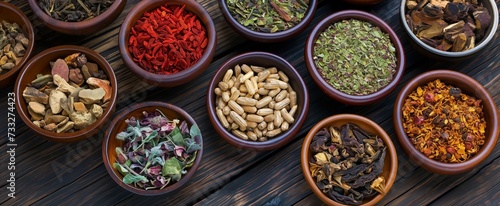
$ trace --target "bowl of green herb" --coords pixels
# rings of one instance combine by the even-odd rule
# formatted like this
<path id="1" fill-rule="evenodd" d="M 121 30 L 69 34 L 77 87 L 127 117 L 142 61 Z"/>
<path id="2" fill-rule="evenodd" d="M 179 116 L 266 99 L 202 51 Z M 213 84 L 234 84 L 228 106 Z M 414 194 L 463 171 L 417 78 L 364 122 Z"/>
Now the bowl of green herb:
<path id="1" fill-rule="evenodd" d="M 244 37 L 253 41 L 268 43 L 279 42 L 290 39 L 299 34 L 306 28 L 313 18 L 318 2 L 317 0 L 277 1 L 279 0 L 261 1 L 249 1 L 227 0 L 219 0 L 219 7 L 225 19 L 234 30 Z"/>
<path id="2" fill-rule="evenodd" d="M 393 30 L 381 19 L 367 12 L 352 10 L 347 10 L 332 14 L 320 22 L 313 30 L 306 41 L 305 52 L 306 65 L 315 83 L 330 97 L 345 104 L 356 105 L 364 105 L 373 103 L 383 98 L 393 91 L 403 75 L 405 66 L 405 55 L 401 42 Z"/>
<path id="3" fill-rule="evenodd" d="M 123 188 L 135 194 L 150 196 L 164 194 L 177 189 L 188 182 L 199 166 L 203 150 L 203 142 L 201 132 L 193 118 L 186 112 L 180 108 L 173 105 L 161 102 L 143 102 L 130 107 L 121 112 L 112 122 L 106 133 L 103 143 L 102 153 L 105 166 L 112 179 Z"/>

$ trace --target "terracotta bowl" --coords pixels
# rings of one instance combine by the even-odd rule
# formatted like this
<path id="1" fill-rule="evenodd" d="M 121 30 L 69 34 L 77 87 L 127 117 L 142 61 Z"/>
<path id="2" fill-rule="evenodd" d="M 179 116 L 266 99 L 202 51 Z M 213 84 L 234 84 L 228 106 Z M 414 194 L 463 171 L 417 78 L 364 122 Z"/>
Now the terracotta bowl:
<path id="1" fill-rule="evenodd" d="M 115 148 L 118 146 L 123 146 L 123 142 L 115 138 L 118 133 L 126 129 L 127 125 L 124 121 L 133 116 L 137 118 L 143 118 L 142 111 L 153 112 L 159 109 L 168 119 L 179 119 L 182 123 L 183 119 L 187 122 L 189 127 L 196 124 L 195 120 L 184 110 L 176 106 L 162 102 L 142 102 L 126 108 L 122 111 L 114 118 L 106 132 L 102 145 L 102 156 L 105 167 L 112 179 L 121 187 L 135 194 L 149 196 L 161 195 L 175 190 L 186 184 L 195 173 L 200 164 L 203 151 L 203 141 L 201 136 L 196 141 L 201 144 L 202 148 L 197 153 L 195 162 L 191 168 L 189 168 L 187 174 L 184 174 L 179 181 L 162 189 L 154 190 L 146 190 L 134 187 L 134 186 L 123 183 L 122 180 L 123 176 L 112 166 L 116 161 L 116 155 Z"/>
<path id="2" fill-rule="evenodd" d="M 273 33 L 266 33 L 262 32 L 254 31 L 242 25 L 235 19 L 233 17 L 229 10 L 227 5 L 226 0 L 218 0 L 220 11 L 221 9 L 222 14 L 231 27 L 238 33 L 244 37 L 250 40 L 258 42 L 270 43 L 281 42 L 292 38 L 300 34 L 308 25 L 312 20 L 317 7 L 318 1 L 316 0 L 310 0 L 308 10 L 305 15 L 303 19 L 300 23 L 293 27 L 287 30 Z"/>
<path id="3" fill-rule="evenodd" d="M 491 21 L 490 25 L 483 38 L 480 42 L 476 42 L 476 46 L 473 49 L 460 52 L 442 51 L 434 48 L 426 44 L 419 39 L 411 30 L 406 20 L 405 16 L 407 12 L 406 5 L 407 0 L 402 0 L 400 7 L 400 16 L 405 33 L 410 37 L 412 45 L 416 50 L 422 54 L 433 59 L 444 61 L 460 61 L 472 57 L 480 51 L 487 47 L 494 38 L 499 22 L 499 14 L 497 4 L 494 0 L 480 0 L 483 4 L 488 10 L 491 17 Z"/>
<path id="4" fill-rule="evenodd" d="M 91 137 L 100 131 L 112 115 L 115 109 L 118 90 L 118 86 L 115 74 L 108 62 L 100 55 L 96 52 L 85 47 L 70 45 L 63 45 L 61 46 L 53 47 L 43 51 L 35 56 L 27 62 L 25 67 L 21 70 L 14 87 L 16 99 L 16 109 L 24 123 L 33 131 L 37 134 L 51 141 L 58 142 L 72 142 Z M 79 52 L 85 55 L 89 61 L 98 64 L 99 68 L 105 72 L 111 84 L 112 89 L 112 93 L 109 105 L 104 111 L 101 117 L 95 122 L 84 129 L 69 133 L 57 133 L 48 131 L 33 124 L 28 111 L 27 104 L 22 95 L 24 90 L 30 82 L 36 79 L 37 74 L 51 74 L 51 69 L 48 62 L 53 61 L 59 58 L 63 58 L 77 52 Z"/>
<path id="5" fill-rule="evenodd" d="M 458 72 L 447 70 L 434 70 L 420 75 L 414 78 L 403 87 L 398 96 L 394 104 L 393 121 L 398 140 L 404 150 L 415 163 L 432 172 L 440 174 L 456 174 L 468 171 L 479 165 L 493 150 L 497 142 L 500 131 L 500 116 L 497 105 L 488 92 L 481 84 L 472 78 L 464 74 Z M 403 119 L 402 108 L 406 99 L 418 86 L 422 86 L 439 78 L 444 83 L 458 87 L 466 94 L 482 100 L 484 115 L 486 123 L 485 135 L 486 137 L 484 145 L 480 148 L 479 152 L 465 162 L 459 163 L 445 163 L 428 158 L 414 147 L 406 133 L 403 127 Z"/>
<path id="6" fill-rule="evenodd" d="M 20 26 L 23 31 L 24 35 L 30 40 L 29 44 L 26 50 L 25 56 L 22 59 L 19 64 L 18 64 L 8 72 L 4 72 L 0 76 L 0 88 L 10 85 L 14 82 L 17 76 L 16 76 L 21 69 L 28 60 L 32 54 L 34 47 L 34 43 L 35 41 L 33 28 L 27 16 L 20 10 L 15 6 L 9 3 L 4 2 L 0 2 L 0 21 L 4 20 L 11 23 L 16 23 Z"/>
<path id="7" fill-rule="evenodd" d="M 343 0 L 343 1 L 351 4 L 360 5 L 370 5 L 377 4 L 383 1 L 384 0 Z"/>
<path id="8" fill-rule="evenodd" d="M 124 8 L 126 4 L 127 0 L 115 0 L 113 4 L 104 12 L 96 17 L 85 21 L 77 22 L 67 22 L 55 19 L 47 14 L 40 8 L 38 0 L 28 0 L 28 2 L 35 15 L 49 28 L 55 31 L 66 34 L 73 35 L 90 35 L 100 31 L 105 28 L 109 25 L 120 15 Z"/>
<path id="9" fill-rule="evenodd" d="M 293 66 L 288 63 L 287 61 L 276 55 L 264 52 L 251 52 L 238 55 L 228 60 L 219 68 L 210 82 L 207 93 L 207 107 L 210 120 L 215 130 L 222 138 L 235 147 L 255 151 L 272 150 L 283 146 L 297 135 L 306 119 L 309 106 L 309 95 L 305 84 L 300 75 Z M 215 101 L 216 97 L 214 90 L 222 79 L 228 69 L 233 68 L 239 64 L 256 65 L 265 67 L 269 67 L 273 66 L 284 72 L 288 76 L 290 84 L 297 94 L 297 103 L 298 107 L 295 116 L 295 122 L 291 124 L 288 130 L 274 137 L 262 142 L 256 141 L 244 140 L 234 135 L 223 127 L 216 114 L 216 105 Z"/>
<path id="10" fill-rule="evenodd" d="M 376 135 L 382 139 L 387 148 L 382 175 L 386 180 L 385 190 L 388 194 L 397 176 L 398 160 L 396 151 L 389 135 L 376 123 L 362 116 L 351 114 L 340 114 L 328 117 L 322 120 L 312 127 L 304 139 L 301 151 L 301 160 L 302 170 L 306 181 L 316 196 L 328 205 L 343 205 L 331 199 L 320 190 L 316 184 L 316 180 L 312 177 L 309 166 L 309 161 L 312 155 L 309 148 L 315 134 L 322 129 L 331 126 L 339 127 L 347 123 L 354 123 L 367 132 Z M 377 194 L 376 196 L 364 199 L 361 205 L 374 205 L 385 196 L 381 194 Z"/>
<path id="11" fill-rule="evenodd" d="M 215 53 L 217 36 L 213 22 L 209 14 L 202 5 L 195 1 L 171 0 L 162 0 L 158 1 L 141 1 L 134 6 L 126 17 L 120 29 L 119 36 L 119 48 L 125 65 L 139 78 L 149 84 L 162 87 L 174 87 L 189 82 L 197 77 L 207 69 Z M 197 63 L 186 69 L 175 74 L 163 75 L 151 73 L 141 68 L 138 64 L 133 61 L 132 56 L 128 49 L 130 33 L 131 28 L 134 26 L 138 19 L 142 17 L 145 12 L 153 10 L 166 4 L 171 5 L 185 5 L 185 10 L 189 11 L 195 14 L 206 29 L 208 38 L 208 43 L 202 56 Z"/>
<path id="12" fill-rule="evenodd" d="M 315 83 L 330 97 L 340 102 L 351 105 L 367 105 L 383 99 L 394 90 L 402 77 L 404 72 L 406 59 L 402 45 L 396 33 L 381 19 L 367 12 L 354 10 L 347 10 L 332 14 L 324 19 L 316 25 L 306 41 L 305 54 L 306 65 Z M 324 80 L 322 76 L 316 67 L 313 58 L 313 51 L 315 42 L 321 33 L 329 26 L 337 22 L 346 19 L 357 19 L 369 22 L 376 26 L 389 35 L 396 50 L 396 55 L 397 61 L 396 72 L 393 77 L 393 79 L 388 85 L 373 93 L 366 95 L 350 95 L 333 88 L 328 82 Z"/>

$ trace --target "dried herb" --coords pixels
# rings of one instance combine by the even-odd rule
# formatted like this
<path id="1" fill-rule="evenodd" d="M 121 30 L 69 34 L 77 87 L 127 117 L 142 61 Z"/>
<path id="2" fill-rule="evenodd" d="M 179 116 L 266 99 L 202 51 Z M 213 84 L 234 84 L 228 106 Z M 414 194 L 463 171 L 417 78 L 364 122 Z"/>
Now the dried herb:
<path id="1" fill-rule="evenodd" d="M 78 22 L 88 20 L 93 18 L 101 14 L 107 10 L 114 2 L 114 0 L 39 0 L 39 5 L 42 10 L 48 15 L 57 20 L 69 22 Z"/>
<path id="2" fill-rule="evenodd" d="M 486 8 L 482 5 L 481 1 L 473 0 L 460 1 L 444 0 L 409 0 L 406 5 L 407 9 L 406 18 L 406 22 L 414 34 L 425 43 L 434 48 L 445 51 L 459 52 L 471 49 L 475 47 L 476 43 L 481 41 L 490 25 L 491 20 L 491 16 Z"/>
<path id="3" fill-rule="evenodd" d="M 30 40 L 25 37 L 20 27 L 17 23 L 10 23 L 2 20 L 0 27 L 0 75 L 4 70 L 8 72 L 10 70 L 21 61 L 25 54 Z"/>
<path id="4" fill-rule="evenodd" d="M 381 139 L 375 135 L 367 133 L 356 125 L 348 122 L 339 129 L 331 126 L 328 129 L 324 128 L 317 133 L 315 135 L 310 146 L 312 157 L 309 162 L 311 175 L 315 178 L 318 188 L 333 200 L 343 204 L 357 205 L 361 204 L 364 198 L 372 197 L 378 193 L 385 194 L 385 179 L 381 174 L 383 169 L 386 152 L 386 147 Z"/>
<path id="5" fill-rule="evenodd" d="M 184 9 L 186 6 L 169 6 L 165 5 L 144 14 L 135 24 L 131 30 L 128 48 L 133 57 L 133 61 L 139 64 L 146 71 L 158 74 L 173 74 L 184 70 L 192 66 L 201 58 L 208 43 L 206 30 L 196 15 Z"/>
<path id="6" fill-rule="evenodd" d="M 352 19 L 339 21 L 330 26 L 320 34 L 314 46 L 314 61 L 319 71 L 323 77 L 331 86 L 340 91 L 352 95 L 364 95 L 376 92 L 391 82 L 394 74 L 397 63 L 395 48 L 392 43 L 388 35 L 375 26 L 368 22 Z"/>
<path id="7" fill-rule="evenodd" d="M 125 184 L 132 184 L 137 187 L 147 190 L 154 189 L 161 189 L 168 185 L 179 181 L 182 177 L 182 175 L 187 173 L 187 169 L 193 166 L 196 159 L 197 151 L 201 149 L 201 133 L 197 125 L 192 125 L 190 129 L 185 121 L 181 122 L 177 119 L 170 120 L 159 111 L 155 112 L 143 112 L 144 118 L 140 120 L 133 117 L 124 121 L 128 124 L 127 129 L 117 134 L 116 138 L 120 140 L 124 141 L 123 147 L 116 147 L 117 161 L 112 165 L 124 176 L 122 180 Z"/>
<path id="8" fill-rule="evenodd" d="M 226 0 L 228 8 L 234 19 L 235 19 L 242 25 L 252 30 L 260 32 L 271 33 L 287 30 L 298 24 L 304 17 L 307 11 L 309 4 L 309 0 L 235 0 Z"/>
<path id="9" fill-rule="evenodd" d="M 423 153 L 427 157 L 443 162 L 457 163 L 466 161 L 479 151 L 480 147 L 484 144 L 486 124 L 483 111 L 482 100 L 473 97 L 463 93 L 459 88 L 444 84 L 438 79 L 418 88 L 409 95 L 404 104 L 402 109 L 403 115 L 403 126 L 408 136 L 416 149 Z"/>

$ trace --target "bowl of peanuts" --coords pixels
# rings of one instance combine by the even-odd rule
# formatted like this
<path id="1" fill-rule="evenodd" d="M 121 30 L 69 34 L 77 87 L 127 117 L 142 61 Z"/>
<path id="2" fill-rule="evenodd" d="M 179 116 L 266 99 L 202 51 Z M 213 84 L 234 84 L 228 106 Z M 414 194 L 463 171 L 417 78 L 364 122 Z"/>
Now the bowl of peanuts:
<path id="1" fill-rule="evenodd" d="M 305 84 L 301 76 L 292 65 L 282 58 L 274 54 L 263 52 L 250 52 L 236 56 L 222 64 L 210 82 L 207 94 L 207 101 L 209 118 L 216 132 L 225 140 L 233 146 L 247 150 L 258 151 L 272 150 L 283 146 L 297 135 L 305 120 L 309 106 L 309 95 Z"/>

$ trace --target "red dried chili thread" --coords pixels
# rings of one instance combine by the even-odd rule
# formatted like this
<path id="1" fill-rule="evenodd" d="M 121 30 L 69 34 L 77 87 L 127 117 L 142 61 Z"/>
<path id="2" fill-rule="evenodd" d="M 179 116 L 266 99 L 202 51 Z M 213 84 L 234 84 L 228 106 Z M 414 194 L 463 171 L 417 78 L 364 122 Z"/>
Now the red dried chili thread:
<path id="1" fill-rule="evenodd" d="M 133 57 L 133 61 L 139 64 L 146 71 L 158 74 L 173 74 L 184 70 L 190 67 L 198 61 L 203 54 L 208 42 L 206 30 L 201 24 L 197 16 L 188 11 L 184 10 L 184 6 L 170 6 L 164 5 L 150 12 L 146 12 L 136 23 L 132 28 L 129 40 L 129 52 L 131 52 Z"/>

